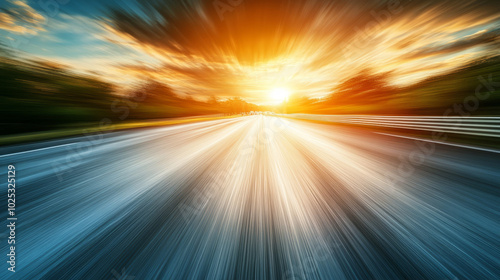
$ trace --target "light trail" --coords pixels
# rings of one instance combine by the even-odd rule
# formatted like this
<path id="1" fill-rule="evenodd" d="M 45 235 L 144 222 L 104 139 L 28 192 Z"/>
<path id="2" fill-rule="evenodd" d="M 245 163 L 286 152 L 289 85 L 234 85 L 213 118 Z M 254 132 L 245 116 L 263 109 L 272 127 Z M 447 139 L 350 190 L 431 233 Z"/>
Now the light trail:
<path id="1" fill-rule="evenodd" d="M 18 279 L 111 279 L 114 271 L 125 271 L 136 279 L 452 279 L 494 279 L 500 277 L 500 219 L 499 160 L 497 154 L 441 145 L 410 175 L 393 186 L 388 184 L 388 174 L 396 170 L 401 158 L 415 149 L 414 140 L 378 135 L 363 130 L 267 116 L 250 116 L 143 130 L 111 133 L 70 166 L 71 170 L 61 183 L 48 162 L 61 160 L 68 155 L 65 145 L 29 152 L 11 154 L 8 147 L 1 149 L 1 164 L 14 163 L 18 171 L 19 241 Z M 74 138 L 74 146 L 85 139 Z M 0 278 L 6 277 L 6 269 L 0 272 Z"/>

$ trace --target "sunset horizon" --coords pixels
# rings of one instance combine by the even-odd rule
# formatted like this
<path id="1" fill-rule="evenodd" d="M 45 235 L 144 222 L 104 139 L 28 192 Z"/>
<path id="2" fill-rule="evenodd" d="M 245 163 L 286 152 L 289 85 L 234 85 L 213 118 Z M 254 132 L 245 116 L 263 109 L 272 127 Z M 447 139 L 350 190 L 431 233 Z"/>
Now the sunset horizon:
<path id="1" fill-rule="evenodd" d="M 149 280 L 157 279 L 324 280 L 496 280 L 500 279 L 500 7 L 498 0 L 1 0 L 0 5 L 0 176 L 5 183 L 2 190 L 4 231 L 0 231 L 0 250 L 3 257 L 0 279 Z"/>

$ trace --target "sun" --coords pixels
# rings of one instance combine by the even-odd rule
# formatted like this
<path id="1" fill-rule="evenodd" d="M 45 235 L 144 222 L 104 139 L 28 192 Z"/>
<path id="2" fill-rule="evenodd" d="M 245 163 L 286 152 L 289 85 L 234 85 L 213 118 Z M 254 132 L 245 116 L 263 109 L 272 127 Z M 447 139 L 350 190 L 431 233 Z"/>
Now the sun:
<path id="1" fill-rule="evenodd" d="M 279 102 L 279 103 L 283 102 L 287 99 L 290 94 L 290 92 L 288 89 L 281 87 L 277 88 L 275 88 L 270 92 L 270 96 L 275 102 Z"/>

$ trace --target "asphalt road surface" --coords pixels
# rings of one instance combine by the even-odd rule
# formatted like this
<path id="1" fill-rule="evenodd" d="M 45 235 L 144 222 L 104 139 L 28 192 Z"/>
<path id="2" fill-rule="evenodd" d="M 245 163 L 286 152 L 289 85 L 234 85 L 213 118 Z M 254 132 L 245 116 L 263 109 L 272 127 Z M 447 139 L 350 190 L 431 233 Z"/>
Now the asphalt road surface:
<path id="1" fill-rule="evenodd" d="M 500 279 L 500 153 L 383 135 L 364 129 L 343 127 L 268 116 L 250 116 L 157 128 L 127 131 L 0 148 L 0 176 L 7 181 L 7 166 L 12 163 L 16 170 L 16 273 L 8 271 L 8 228 L 2 231 L 0 279 L 341 279 Z M 7 186 L 2 187 L 1 217 L 7 225 Z"/>

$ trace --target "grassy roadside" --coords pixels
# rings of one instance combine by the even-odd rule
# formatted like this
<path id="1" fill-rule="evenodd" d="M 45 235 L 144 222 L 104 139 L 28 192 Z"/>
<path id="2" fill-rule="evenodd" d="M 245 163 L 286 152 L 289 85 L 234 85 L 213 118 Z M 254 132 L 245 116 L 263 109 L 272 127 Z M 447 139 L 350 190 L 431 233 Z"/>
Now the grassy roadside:
<path id="1" fill-rule="evenodd" d="M 176 119 L 156 121 L 141 121 L 127 122 L 109 125 L 106 129 L 94 126 L 63 129 L 57 130 L 11 135 L 0 137 L 0 146 L 4 146 L 14 144 L 18 144 L 39 141 L 56 139 L 65 137 L 76 136 L 86 133 L 94 133 L 101 132 L 101 133 L 131 129 L 142 128 L 156 127 L 190 123 L 222 119 L 226 119 L 239 117 L 237 114 L 236 116 L 204 117 L 203 116 L 190 118 Z"/>

